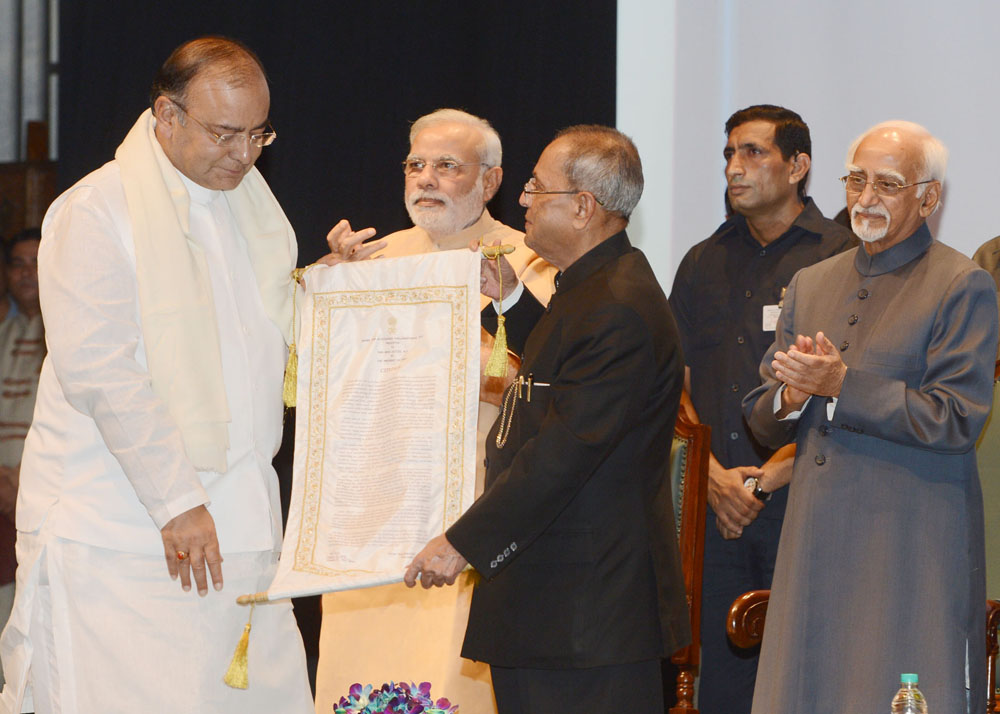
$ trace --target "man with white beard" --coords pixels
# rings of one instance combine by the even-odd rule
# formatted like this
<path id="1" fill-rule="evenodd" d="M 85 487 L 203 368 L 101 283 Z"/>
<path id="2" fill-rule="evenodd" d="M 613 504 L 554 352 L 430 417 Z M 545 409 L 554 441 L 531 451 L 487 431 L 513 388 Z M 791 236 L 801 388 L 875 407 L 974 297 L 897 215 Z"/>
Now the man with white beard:
<path id="1" fill-rule="evenodd" d="M 339 222 L 327 236 L 334 262 L 375 256 L 399 257 L 443 250 L 468 249 L 472 242 L 513 244 L 515 252 L 506 256 L 519 279 L 511 291 L 505 282 L 503 304 L 509 346 L 519 352 L 536 316 L 511 317 L 508 306 L 537 311 L 535 301 L 519 299 L 525 286 L 541 305 L 546 305 L 553 291 L 556 268 L 524 245 L 524 234 L 493 219 L 486 207 L 500 186 L 502 149 L 499 135 L 487 121 L 458 109 L 445 108 L 418 118 L 410 129 L 410 150 L 403 164 L 406 209 L 415 226 L 362 245 L 376 233 L 372 228 L 354 232 L 346 219 Z M 461 575 L 454 588 L 408 590 L 403 583 L 324 595 L 315 709 L 325 714 L 353 682 L 379 684 L 388 680 L 431 681 L 435 697 L 447 697 L 464 711 L 484 714 L 495 711 L 488 664 L 463 660 L 460 655 L 473 585 L 472 572 Z M 481 401 L 477 440 L 477 493 L 481 493 L 484 477 L 485 438 L 499 413 L 495 405 Z M 496 329 L 495 302 L 482 296 L 482 323 L 491 333 Z"/>
<path id="2" fill-rule="evenodd" d="M 896 121 L 877 125 L 858 138 L 848 151 L 844 181 L 853 230 L 864 244 L 798 272 L 788 287 L 774 342 L 760 365 L 763 384 L 744 398 L 744 414 L 757 440 L 773 449 L 795 441 L 796 455 L 768 610 L 752 710 L 754 714 L 794 714 L 815 709 L 816 702 L 835 702 L 837 712 L 876 711 L 890 701 L 903 671 L 920 673 L 920 686 L 936 711 L 970 714 L 985 711 L 986 682 L 984 617 L 985 583 L 983 506 L 974 447 L 991 407 L 994 360 L 998 336 L 996 291 L 991 277 L 963 255 L 935 240 L 925 222 L 939 205 L 948 152 L 939 141 L 918 124 Z"/>
<path id="3" fill-rule="evenodd" d="M 347 220 L 340 221 L 327 236 L 334 255 L 350 259 L 371 253 L 383 257 L 397 257 L 444 250 L 467 248 L 474 239 L 488 245 L 499 242 L 515 246 L 515 252 L 507 257 L 519 278 L 543 306 L 552 294 L 555 268 L 524 245 L 524 234 L 495 220 L 486 207 L 499 188 L 502 178 L 502 149 L 499 136 L 488 121 L 457 109 L 443 108 L 421 117 L 410 126 L 410 151 L 402 165 L 405 179 L 404 202 L 414 227 L 392 233 L 375 243 L 360 244 L 375 235 L 374 229 L 353 232 Z M 504 303 L 515 304 L 520 294 L 519 286 L 513 294 L 504 295 Z M 484 308 L 488 308 L 491 301 L 484 299 Z M 518 328 L 508 323 L 508 330 Z"/>

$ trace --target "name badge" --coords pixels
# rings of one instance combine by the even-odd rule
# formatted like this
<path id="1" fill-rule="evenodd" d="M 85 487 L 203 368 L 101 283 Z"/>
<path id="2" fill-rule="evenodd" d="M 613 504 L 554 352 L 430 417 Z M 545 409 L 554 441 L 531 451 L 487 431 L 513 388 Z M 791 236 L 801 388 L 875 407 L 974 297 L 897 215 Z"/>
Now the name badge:
<path id="1" fill-rule="evenodd" d="M 764 305 L 762 309 L 762 331 L 775 331 L 781 311 L 781 305 Z"/>

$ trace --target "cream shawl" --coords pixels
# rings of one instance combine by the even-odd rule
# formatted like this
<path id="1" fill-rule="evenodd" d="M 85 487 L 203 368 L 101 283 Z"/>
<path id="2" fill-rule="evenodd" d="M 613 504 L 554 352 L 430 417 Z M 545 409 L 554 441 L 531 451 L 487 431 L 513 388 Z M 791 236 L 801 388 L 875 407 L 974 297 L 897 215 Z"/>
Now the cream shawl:
<path id="1" fill-rule="evenodd" d="M 163 400 L 181 432 L 187 455 L 197 470 L 227 471 L 228 426 L 230 415 L 224 387 L 217 320 L 205 254 L 197 237 L 191 236 L 189 219 L 190 199 L 176 168 L 170 163 L 154 134 L 152 112 L 145 110 L 116 151 L 134 239 L 140 315 L 147 362 L 154 391 Z M 291 275 L 298 256 L 293 229 L 260 173 L 253 167 L 236 189 L 224 193 L 238 227 L 247 242 L 249 255 L 266 313 L 286 338 L 290 341 L 294 284 Z"/>

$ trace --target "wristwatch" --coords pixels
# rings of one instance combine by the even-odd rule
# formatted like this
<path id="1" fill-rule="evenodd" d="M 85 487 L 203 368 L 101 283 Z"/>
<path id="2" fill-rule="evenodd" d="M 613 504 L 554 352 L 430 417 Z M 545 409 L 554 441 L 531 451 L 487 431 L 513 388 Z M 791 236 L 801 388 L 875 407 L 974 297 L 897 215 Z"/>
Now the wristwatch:
<path id="1" fill-rule="evenodd" d="M 754 497 L 763 502 L 769 501 L 771 493 L 764 492 L 760 486 L 757 478 L 751 476 L 744 481 L 744 487 L 751 492 Z"/>

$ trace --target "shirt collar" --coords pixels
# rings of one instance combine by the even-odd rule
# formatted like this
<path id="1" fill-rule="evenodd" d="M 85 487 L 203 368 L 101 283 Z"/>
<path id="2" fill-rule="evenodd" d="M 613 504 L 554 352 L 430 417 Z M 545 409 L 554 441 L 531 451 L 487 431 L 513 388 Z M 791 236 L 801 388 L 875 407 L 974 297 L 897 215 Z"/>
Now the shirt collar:
<path id="1" fill-rule="evenodd" d="M 855 259 L 855 266 L 859 273 L 869 277 L 876 276 L 891 272 L 903 266 L 926 252 L 934 240 L 925 221 L 909 237 L 885 250 L 870 256 L 862 245 L 858 247 Z"/>
<path id="2" fill-rule="evenodd" d="M 594 247 L 578 259 L 564 271 L 557 272 L 555 279 L 556 293 L 563 293 L 580 283 L 610 261 L 634 250 L 624 230 L 606 239 Z"/>
<path id="3" fill-rule="evenodd" d="M 752 242 L 753 246 L 765 253 L 792 237 L 808 237 L 818 240 L 822 238 L 826 220 L 811 197 L 805 197 L 802 210 L 786 231 L 780 236 L 765 246 L 760 244 L 751 234 L 745 217 L 739 214 L 734 214 L 727 222 L 745 240 Z"/>
<path id="4" fill-rule="evenodd" d="M 806 197 L 804 201 L 804 208 L 792 225 L 817 236 L 821 236 L 825 228 L 826 219 L 816 205 L 814 201 L 811 197 Z"/>

